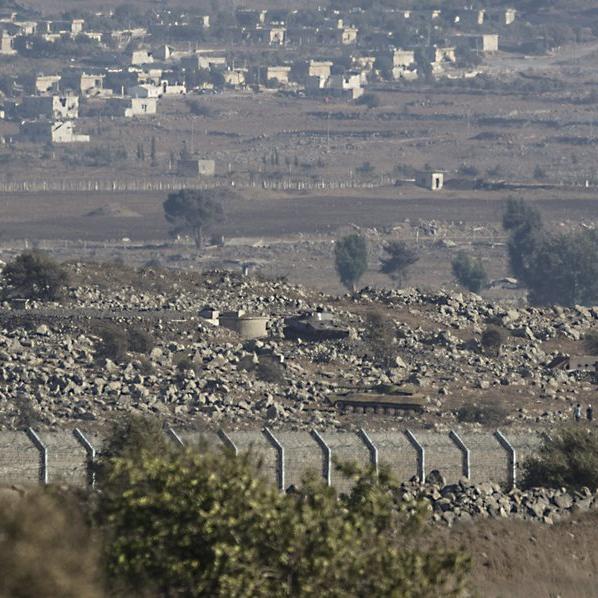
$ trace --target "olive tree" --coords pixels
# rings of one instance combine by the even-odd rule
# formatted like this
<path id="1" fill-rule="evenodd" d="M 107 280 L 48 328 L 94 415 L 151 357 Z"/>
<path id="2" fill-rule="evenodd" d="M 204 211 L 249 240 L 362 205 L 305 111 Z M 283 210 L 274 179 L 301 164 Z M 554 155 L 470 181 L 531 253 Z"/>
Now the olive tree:
<path id="1" fill-rule="evenodd" d="M 392 241 L 385 244 L 384 249 L 386 256 L 382 257 L 380 271 L 388 276 L 399 284 L 403 284 L 407 279 L 410 267 L 418 261 L 419 257 L 417 251 L 409 246 L 404 241 Z"/>
<path id="2" fill-rule="evenodd" d="M 68 274 L 64 267 L 55 261 L 46 253 L 35 250 L 25 252 L 18 256 L 11 262 L 7 264 L 2 273 L 2 279 L 12 293 L 17 293 L 26 298 L 49 300 L 55 300 L 60 298 L 68 281 Z"/>
<path id="3" fill-rule="evenodd" d="M 512 272 L 528 289 L 530 303 L 547 305 L 556 304 L 572 306 L 577 304 L 592 305 L 598 301 L 598 232 L 591 230 L 586 230 L 564 234 L 555 234 L 544 229 L 539 211 L 520 200 L 511 199 L 507 203 L 503 216 L 503 226 L 510 234 L 508 245 L 509 261 Z"/>
<path id="4" fill-rule="evenodd" d="M 194 240 L 197 249 L 202 249 L 205 231 L 214 225 L 224 220 L 224 213 L 221 200 L 225 194 L 221 191 L 184 189 L 179 191 L 171 193 L 164 202 L 163 207 L 166 220 L 173 225 L 172 233 L 176 235 L 185 232 L 190 232 Z"/>
<path id="5" fill-rule="evenodd" d="M 480 258 L 474 259 L 463 251 L 459 251 L 452 261 L 452 271 L 455 278 L 460 285 L 472 292 L 477 293 L 486 286 L 488 278 L 486 271 Z"/>
<path id="6" fill-rule="evenodd" d="M 351 291 L 355 291 L 356 285 L 367 269 L 368 261 L 368 253 L 367 242 L 365 238 L 357 234 L 353 234 L 344 237 L 337 241 L 335 247 L 335 265 L 341 281 L 344 286 Z"/>

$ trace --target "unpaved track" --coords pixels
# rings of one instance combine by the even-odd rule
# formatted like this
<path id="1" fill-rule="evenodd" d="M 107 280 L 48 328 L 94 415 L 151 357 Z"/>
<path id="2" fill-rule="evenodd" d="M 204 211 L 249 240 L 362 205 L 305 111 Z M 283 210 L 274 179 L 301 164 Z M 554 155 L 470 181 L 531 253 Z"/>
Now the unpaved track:
<path id="1" fill-rule="evenodd" d="M 300 233 L 327 233 L 352 224 L 364 227 L 378 227 L 391 226 L 406 219 L 417 220 L 460 221 L 485 224 L 499 222 L 503 203 L 509 192 L 444 191 L 436 194 L 409 187 L 374 190 L 370 195 L 358 194 L 319 196 L 289 195 L 278 197 L 256 197 L 228 202 L 225 207 L 227 218 L 220 231 L 227 237 L 268 237 Z M 168 238 L 168 229 L 162 210 L 163 194 L 99 194 L 24 194 L 4 195 L 0 197 L 0 240 L 7 244 L 14 239 L 80 240 L 97 241 L 127 237 L 133 240 L 144 241 Z M 598 195 L 588 192 L 570 193 L 562 197 L 558 191 L 529 191 L 523 196 L 538 204 L 547 221 L 576 220 L 598 220 Z M 141 217 L 92 217 L 84 215 L 92 210 L 107 205 L 119 205 L 139 213 Z"/>

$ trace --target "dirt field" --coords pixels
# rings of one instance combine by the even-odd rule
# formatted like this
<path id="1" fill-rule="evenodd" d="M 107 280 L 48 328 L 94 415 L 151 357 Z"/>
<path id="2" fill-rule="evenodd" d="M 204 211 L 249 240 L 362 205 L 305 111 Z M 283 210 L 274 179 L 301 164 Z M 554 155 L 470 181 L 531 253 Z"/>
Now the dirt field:
<path id="1" fill-rule="evenodd" d="M 14 251 L 36 243 L 62 259 L 121 259 L 136 266 L 151 260 L 166 261 L 173 266 L 204 268 L 210 266 L 239 268 L 242 263 L 254 264 L 261 273 L 268 276 L 287 276 L 290 280 L 332 292 L 343 292 L 333 268 L 333 240 L 357 227 L 368 235 L 372 249 L 371 270 L 364 278 L 363 284 L 388 285 L 389 281 L 375 271 L 381 244 L 391 238 L 400 238 L 420 246 L 421 260 L 408 284 L 427 287 L 449 286 L 453 284 L 449 263 L 457 248 L 468 248 L 482 257 L 492 278 L 508 276 L 500 220 L 504 193 L 448 191 L 436 194 L 410 186 L 375 190 L 366 195 L 358 190 L 326 196 L 260 193 L 255 190 L 225 204 L 227 220 L 217 231 L 224 235 L 226 246 L 207 250 L 201 259 L 190 244 L 172 243 L 162 209 L 164 194 L 20 194 L 0 196 L 0 246 L 4 260 Z M 548 223 L 556 229 L 598 222 L 598 202 L 589 194 L 578 194 L 562 201 L 558 193 L 537 191 L 525 195 L 538 205 Z M 418 228 L 435 222 L 439 231 L 437 236 L 419 236 Z"/>
<path id="2" fill-rule="evenodd" d="M 596 514 L 577 517 L 553 527 L 510 521 L 489 521 L 475 525 L 456 527 L 451 530 L 436 533 L 454 545 L 464 546 L 473 557 L 473 586 L 478 596 L 493 598 L 588 598 L 596 596 L 598 557 L 598 533 Z"/>
<path id="3" fill-rule="evenodd" d="M 272 237 L 302 233 L 328 233 L 352 224 L 362 227 L 388 227 L 407 220 L 432 220 L 457 223 L 499 225 L 503 202 L 510 194 L 503 192 L 444 191 L 435 195 L 410 186 L 403 188 L 386 188 L 369 192 L 349 191 L 322 196 L 314 195 L 260 193 L 252 190 L 236 199 L 225 203 L 226 221 L 219 229 L 225 236 Z M 97 193 L 73 194 L 40 194 L 0 194 L 0 235 L 3 240 L 27 238 L 31 239 L 106 240 L 126 236 L 134 240 L 145 241 L 167 238 L 168 227 L 163 216 L 162 203 L 167 195 L 162 193 L 126 194 Z M 592 193 L 571 194 L 568 199 L 557 192 L 536 191 L 525 193 L 525 199 L 532 201 L 540 208 L 546 220 L 555 225 L 568 221 L 591 222 L 598 220 L 598 202 Z M 91 216 L 90 212 L 108 206 L 124 208 L 135 213 L 122 216 Z"/>

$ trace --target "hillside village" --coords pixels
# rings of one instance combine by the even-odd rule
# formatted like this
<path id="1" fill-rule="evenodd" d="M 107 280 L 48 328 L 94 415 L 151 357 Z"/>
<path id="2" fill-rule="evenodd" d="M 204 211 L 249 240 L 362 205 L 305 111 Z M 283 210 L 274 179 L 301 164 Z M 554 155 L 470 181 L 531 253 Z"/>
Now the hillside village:
<path id="1" fill-rule="evenodd" d="M 62 15 L 50 20 L 22 10 L 3 9 L 0 13 L 0 57 L 10 57 L 15 67 L 1 77 L 0 86 L 3 97 L 2 118 L 18 124 L 18 133 L 5 135 L 6 144 L 26 140 L 42 143 L 88 143 L 91 136 L 78 132 L 77 120 L 82 116 L 96 115 L 113 118 L 155 117 L 169 97 L 196 94 L 267 91 L 302 96 L 336 97 L 359 101 L 373 84 L 476 76 L 485 58 L 513 42 L 509 29 L 518 27 L 518 11 L 508 7 L 491 9 L 417 10 L 379 9 L 365 13 L 362 9 L 276 10 L 238 10 L 233 14 L 196 14 L 192 11 L 160 10 L 145 14 L 130 14 L 124 9 L 81 16 Z M 52 71 L 35 67 L 36 62 L 54 59 L 68 59 L 70 64 Z M 543 39 L 544 49 L 559 42 Z M 20 59 L 27 68 L 19 69 Z"/>
<path id="2" fill-rule="evenodd" d="M 0 596 L 161 597 L 167 596 L 264 597 L 595 596 L 598 565 L 598 429 L 596 425 L 598 374 L 598 171 L 598 9 L 594 0 L 135 0 L 0 0 L 0 572 Z"/>

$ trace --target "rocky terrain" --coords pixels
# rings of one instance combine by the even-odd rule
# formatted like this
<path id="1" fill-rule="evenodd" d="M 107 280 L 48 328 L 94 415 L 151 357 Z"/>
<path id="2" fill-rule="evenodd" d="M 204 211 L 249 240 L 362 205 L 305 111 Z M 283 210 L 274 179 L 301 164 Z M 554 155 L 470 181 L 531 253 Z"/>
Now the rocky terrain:
<path id="1" fill-rule="evenodd" d="M 183 427 L 255 427 L 263 424 L 296 429 L 311 427 L 345 427 L 402 428 L 406 425 L 449 430 L 457 426 L 532 426 L 570 419 L 573 404 L 591 402 L 594 389 L 592 374 L 547 367 L 558 354 L 584 354 L 583 338 L 598 320 L 598 308 L 512 308 L 489 302 L 476 295 L 440 291 L 364 289 L 355 295 L 331 296 L 279 280 L 245 277 L 226 272 L 194 273 L 154 268 L 135 270 L 118 264 L 70 263 L 71 288 L 61 304 L 30 303 L 27 309 L 15 309 L 15 303 L 3 302 L 0 314 L 0 409 L 2 426 L 9 428 L 32 422 L 42 426 L 60 426 L 80 419 L 101 424 L 117 412 L 153 413 Z M 342 414 L 334 409 L 329 399 L 340 391 L 391 383 L 412 385 L 427 398 L 422 415 Z M 350 333 L 345 340 L 314 342 L 285 339 L 281 330 L 284 317 L 317 310 L 327 312 Z M 259 340 L 244 340 L 237 333 L 208 323 L 197 313 L 207 305 L 222 311 L 240 309 L 270 316 L 270 337 Z M 108 320 L 123 330 L 141 327 L 153 337 L 154 345 L 116 360 L 102 357 L 99 329 Z M 490 324 L 503 328 L 506 339 L 498 355 L 482 349 L 480 334 Z M 376 339 L 368 326 L 373 312 L 385 323 Z"/>
<path id="2" fill-rule="evenodd" d="M 578 491 L 568 491 L 564 489 L 536 488 L 524 490 L 517 488 L 507 492 L 497 484 L 488 482 L 476 484 L 465 478 L 461 479 L 458 483 L 446 485 L 441 475 L 430 474 L 423 485 L 416 479 L 400 485 L 399 494 L 401 501 L 407 504 L 416 499 L 425 501 L 432 512 L 432 522 L 451 526 L 458 523 L 467 523 L 479 519 L 513 519 L 538 522 L 551 525 L 569 517 L 574 514 L 598 510 L 598 494 L 585 487 Z"/>

